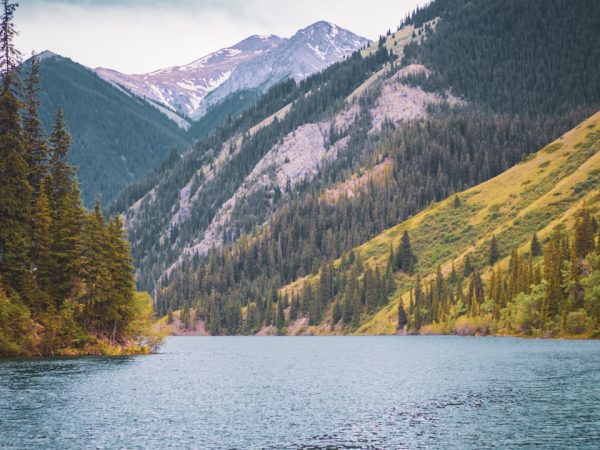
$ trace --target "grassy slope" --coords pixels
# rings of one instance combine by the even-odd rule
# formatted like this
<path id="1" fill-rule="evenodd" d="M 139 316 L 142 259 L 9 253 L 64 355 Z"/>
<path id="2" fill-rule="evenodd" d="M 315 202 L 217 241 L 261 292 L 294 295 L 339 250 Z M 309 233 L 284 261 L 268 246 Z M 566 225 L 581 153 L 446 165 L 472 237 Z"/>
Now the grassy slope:
<path id="1" fill-rule="evenodd" d="M 410 233 L 413 249 L 419 258 L 418 272 L 425 278 L 433 276 L 439 264 L 445 274 L 450 273 L 452 262 L 459 266 L 465 253 L 471 253 L 477 266 L 484 267 L 491 236 L 496 235 L 504 259 L 501 264 L 506 264 L 511 250 L 516 247 L 526 249 L 535 231 L 543 242 L 554 228 L 574 220 L 575 213 L 584 203 L 595 215 L 600 209 L 600 111 L 571 131 L 509 170 L 494 178 L 459 194 L 461 205 L 457 208 L 453 197 L 432 205 L 424 211 L 388 230 L 355 249 L 369 266 L 385 268 L 391 245 L 397 247 L 405 229 Z M 357 334 L 393 334 L 396 329 L 398 303 L 401 298 L 407 304 L 407 286 L 410 280 L 398 275 L 399 288 L 389 304 L 369 319 L 357 330 Z M 283 289 L 288 292 L 298 289 L 304 280 L 298 280 Z M 307 331 L 321 334 L 328 331 L 328 327 L 312 327 Z"/>

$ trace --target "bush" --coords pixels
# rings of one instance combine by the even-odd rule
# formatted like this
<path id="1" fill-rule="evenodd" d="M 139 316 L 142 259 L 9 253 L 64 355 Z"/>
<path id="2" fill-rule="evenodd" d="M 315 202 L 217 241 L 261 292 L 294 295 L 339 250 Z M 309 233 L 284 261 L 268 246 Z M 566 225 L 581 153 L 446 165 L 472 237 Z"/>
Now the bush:
<path id="1" fill-rule="evenodd" d="M 583 309 L 579 309 L 579 310 L 569 313 L 566 319 L 565 327 L 565 331 L 569 334 L 574 335 L 579 335 L 583 334 L 591 328 L 591 320 Z"/>

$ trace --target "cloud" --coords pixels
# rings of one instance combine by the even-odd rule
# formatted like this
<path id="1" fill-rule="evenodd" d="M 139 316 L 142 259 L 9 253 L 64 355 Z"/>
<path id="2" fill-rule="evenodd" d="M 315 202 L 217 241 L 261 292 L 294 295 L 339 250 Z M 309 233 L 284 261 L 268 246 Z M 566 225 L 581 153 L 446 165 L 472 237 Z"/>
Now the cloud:
<path id="1" fill-rule="evenodd" d="M 103 66 L 129 73 L 143 73 L 164 67 L 188 63 L 210 52 L 235 43 L 252 34 L 274 34 L 289 36 L 299 29 L 319 20 L 328 20 L 366 37 L 374 39 L 389 28 L 395 28 L 407 13 L 424 0 L 380 0 L 369 3 L 362 0 L 298 0 L 292 2 L 277 0 L 30 0 L 24 0 L 15 17 L 20 34 L 16 43 L 24 53 L 48 49 L 91 67 Z"/>

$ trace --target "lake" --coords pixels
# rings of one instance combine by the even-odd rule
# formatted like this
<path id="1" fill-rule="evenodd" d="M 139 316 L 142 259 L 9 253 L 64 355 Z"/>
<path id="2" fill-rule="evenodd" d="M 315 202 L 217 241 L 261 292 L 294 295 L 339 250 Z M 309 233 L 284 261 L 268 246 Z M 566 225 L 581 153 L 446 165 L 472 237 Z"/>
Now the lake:
<path id="1" fill-rule="evenodd" d="M 101 357 L 0 361 L 0 448 L 250 448 L 312 448 L 484 448 L 488 447 L 589 448 L 600 446 L 600 341 L 527 340 L 508 338 L 420 337 L 170 337 L 157 355 L 115 358 Z"/>

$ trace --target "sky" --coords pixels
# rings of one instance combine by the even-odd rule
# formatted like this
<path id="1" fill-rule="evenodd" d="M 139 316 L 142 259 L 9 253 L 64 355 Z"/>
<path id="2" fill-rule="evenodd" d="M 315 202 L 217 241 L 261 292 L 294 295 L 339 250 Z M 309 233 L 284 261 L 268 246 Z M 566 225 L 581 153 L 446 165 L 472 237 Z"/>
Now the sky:
<path id="1" fill-rule="evenodd" d="M 294 32 L 319 20 L 327 20 L 367 38 L 375 39 L 389 29 L 394 30 L 406 14 L 418 5 L 426 4 L 426 0 L 16 0 L 21 4 L 15 15 L 15 23 L 20 34 L 15 42 L 24 55 L 49 50 L 91 67 L 107 67 L 127 73 L 145 73 L 161 68 L 189 63 L 209 53 L 234 44 L 252 34 L 275 34 L 285 37 L 291 36 Z"/>

